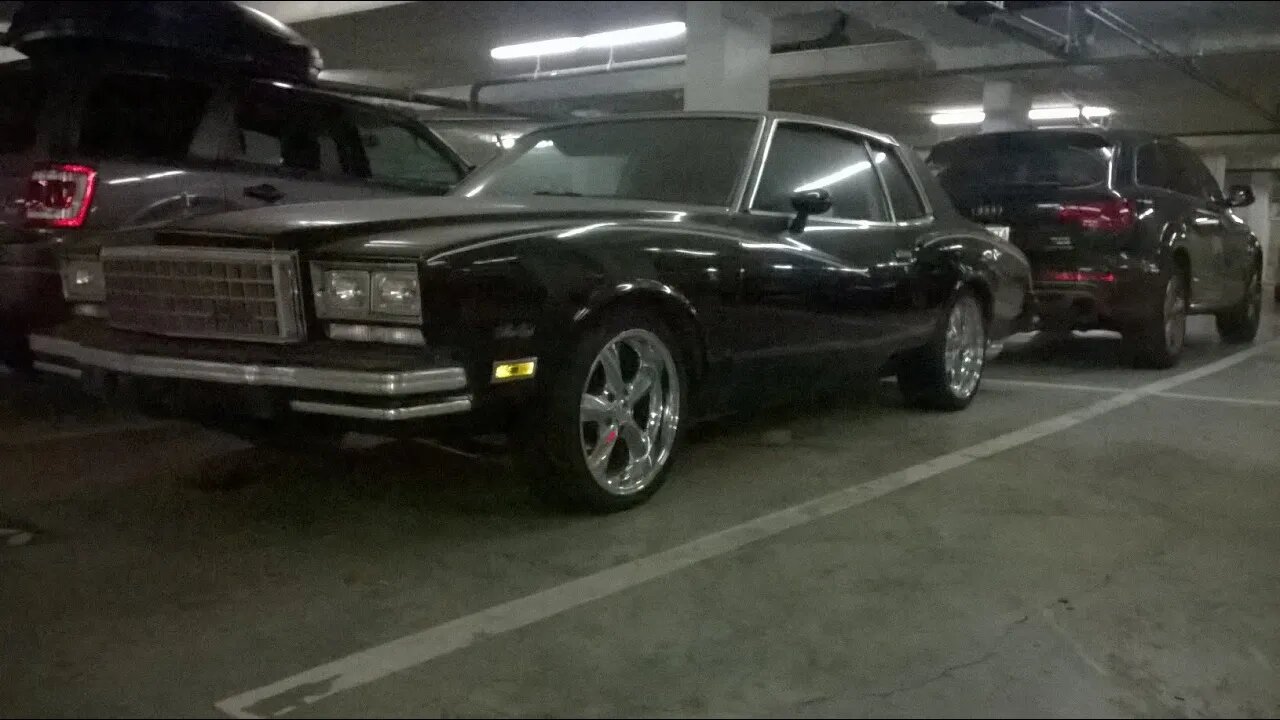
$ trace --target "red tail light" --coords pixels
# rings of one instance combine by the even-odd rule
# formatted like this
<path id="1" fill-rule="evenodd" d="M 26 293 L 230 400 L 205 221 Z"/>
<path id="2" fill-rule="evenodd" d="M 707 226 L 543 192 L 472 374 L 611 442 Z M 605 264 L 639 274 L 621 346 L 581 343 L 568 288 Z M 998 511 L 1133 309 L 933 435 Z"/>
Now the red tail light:
<path id="1" fill-rule="evenodd" d="M 1129 229 L 1136 221 L 1134 203 L 1125 199 L 1103 201 L 1062 205 L 1058 212 L 1059 223 L 1068 224 L 1075 224 L 1084 229 L 1112 232 Z"/>
<path id="2" fill-rule="evenodd" d="M 27 224 L 36 226 L 74 228 L 82 226 L 92 203 L 96 181 L 96 171 L 90 167 L 78 165 L 56 164 L 31 172 L 25 200 Z"/>
<path id="3" fill-rule="evenodd" d="M 1050 282 L 1091 283 L 1114 283 L 1116 279 L 1114 273 L 1106 271 L 1063 271 L 1052 270 L 1040 272 L 1038 276 L 1041 281 Z"/>

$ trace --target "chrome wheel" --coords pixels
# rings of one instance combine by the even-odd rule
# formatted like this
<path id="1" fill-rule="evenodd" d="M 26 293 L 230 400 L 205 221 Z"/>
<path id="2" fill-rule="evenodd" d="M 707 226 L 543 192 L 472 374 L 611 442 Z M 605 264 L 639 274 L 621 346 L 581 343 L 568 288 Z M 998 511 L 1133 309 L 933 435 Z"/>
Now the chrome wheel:
<path id="1" fill-rule="evenodd" d="M 1177 354 L 1181 350 L 1185 337 L 1187 313 L 1187 306 L 1185 284 L 1180 275 L 1174 275 L 1169 281 L 1166 288 L 1164 303 L 1165 338 L 1166 348 L 1170 354 Z"/>
<path id="2" fill-rule="evenodd" d="M 968 295 L 963 295 L 951 309 L 951 315 L 947 319 L 947 340 L 946 351 L 947 389 L 957 398 L 966 399 L 978 389 L 978 381 L 982 379 L 982 367 L 986 356 L 987 332 L 982 320 L 982 308 L 978 306 L 978 302 Z"/>
<path id="3" fill-rule="evenodd" d="M 642 491 L 652 483 L 668 460 L 674 443 L 680 417 L 680 395 L 679 375 L 671 353 L 659 337 L 646 329 L 631 329 L 618 335 L 608 342 L 593 361 L 581 394 L 579 417 L 579 435 L 584 460 L 596 482 L 607 492 L 618 495 L 629 495 Z"/>

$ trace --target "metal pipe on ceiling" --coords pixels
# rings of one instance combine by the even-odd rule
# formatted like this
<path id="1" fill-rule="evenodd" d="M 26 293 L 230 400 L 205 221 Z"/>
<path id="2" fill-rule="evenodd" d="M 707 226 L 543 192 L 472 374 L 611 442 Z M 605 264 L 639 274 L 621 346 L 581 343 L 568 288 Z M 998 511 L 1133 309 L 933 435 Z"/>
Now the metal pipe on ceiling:
<path id="1" fill-rule="evenodd" d="M 489 87 L 526 83 L 541 80 L 589 75 L 596 75 L 619 71 L 651 68 L 682 64 L 686 59 L 684 54 L 609 63 L 550 71 L 527 73 L 510 77 L 481 81 L 473 84 L 470 89 L 470 104 L 473 109 L 481 106 L 479 97 L 482 90 Z"/>
<path id="2" fill-rule="evenodd" d="M 1192 60 L 1167 49 L 1154 40 L 1144 35 L 1130 23 L 1107 8 L 1092 5 L 1083 7 L 1084 13 L 1154 56 L 1179 70 L 1194 80 L 1208 87 L 1222 95 L 1247 107 L 1254 112 L 1274 124 L 1280 126 L 1280 115 L 1260 103 L 1253 97 L 1203 72 Z"/>

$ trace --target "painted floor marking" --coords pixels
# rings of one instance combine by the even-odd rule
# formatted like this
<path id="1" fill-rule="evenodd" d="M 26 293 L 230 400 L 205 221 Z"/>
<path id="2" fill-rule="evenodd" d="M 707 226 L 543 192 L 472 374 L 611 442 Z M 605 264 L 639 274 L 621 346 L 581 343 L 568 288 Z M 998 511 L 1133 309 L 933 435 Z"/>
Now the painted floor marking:
<path id="1" fill-rule="evenodd" d="M 0 449 L 14 449 L 62 441 L 89 438 L 98 436 L 134 432 L 146 432 L 180 428 L 181 424 L 176 422 L 157 420 L 144 420 L 140 421 L 126 422 L 74 430 L 60 431 L 29 437 L 13 439 L 0 439 Z"/>
<path id="2" fill-rule="evenodd" d="M 1273 340 L 1177 375 L 1122 392 L 1079 409 L 871 480 L 765 515 L 645 557 L 630 561 L 352 654 L 216 702 L 215 707 L 233 718 L 256 718 L 284 715 L 301 707 L 410 669 L 500 634 L 516 630 L 766 539 L 999 453 L 1032 442 L 1171 389 L 1229 368 L 1274 347 L 1280 340 Z"/>
<path id="3" fill-rule="evenodd" d="M 983 385 L 998 387 L 1024 387 L 1034 389 L 1045 389 L 1115 394 L 1126 392 L 1126 388 L 1111 386 L 1103 386 L 1087 384 L 1077 384 L 997 378 L 983 378 Z M 1280 407 L 1280 400 L 1242 398 L 1223 396 L 1169 392 L 1157 392 L 1149 394 L 1157 397 L 1193 401 L 1213 402 L 1260 407 Z"/>
<path id="4" fill-rule="evenodd" d="M 1105 393 L 1117 393 L 1126 392 L 1128 388 L 1112 386 L 1103 386 L 1088 384 L 1078 384 L 999 378 L 992 378 L 984 377 L 982 381 L 983 386 L 1008 387 L 1020 387 Z"/>

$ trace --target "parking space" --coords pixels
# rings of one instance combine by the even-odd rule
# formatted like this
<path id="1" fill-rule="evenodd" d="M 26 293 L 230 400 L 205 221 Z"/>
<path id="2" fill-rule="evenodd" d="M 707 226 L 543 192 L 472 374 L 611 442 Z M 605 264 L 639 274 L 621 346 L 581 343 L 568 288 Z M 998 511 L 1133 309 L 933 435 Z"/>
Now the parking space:
<path id="1" fill-rule="evenodd" d="M 335 464 L 272 456 L 182 424 L 129 427 L 137 418 L 93 417 L 73 427 L 32 400 L 9 409 L 4 446 L 0 517 L 35 533 L 27 545 L 0 548 L 4 579 L 0 703 L 12 714 L 345 715 L 789 715 L 1054 714 L 1258 715 L 1280 711 L 1275 675 L 1280 658 L 1274 600 L 1280 581 L 1277 569 L 1276 407 L 1231 401 L 1273 399 L 1280 352 L 1269 315 L 1263 340 L 1247 348 L 1217 345 L 1209 322 L 1193 321 L 1185 362 L 1173 371 L 1141 372 L 1114 367 L 1115 339 L 1083 336 L 1045 360 L 1035 340 L 1012 344 L 991 371 L 977 402 L 963 414 L 924 414 L 904 409 L 888 383 L 818 406 L 729 419 L 699 428 L 665 492 L 634 512 L 604 517 L 564 515 L 534 502 L 503 458 L 470 458 L 419 443 L 357 444 Z M 247 485 L 217 488 L 196 470 L 210 457 L 251 477 Z"/>

